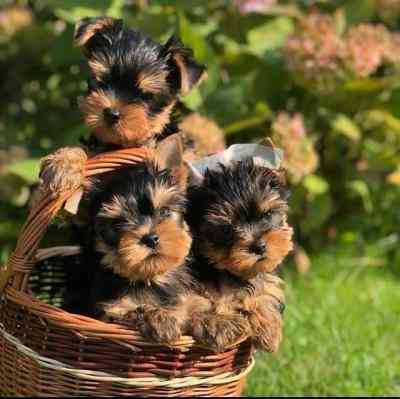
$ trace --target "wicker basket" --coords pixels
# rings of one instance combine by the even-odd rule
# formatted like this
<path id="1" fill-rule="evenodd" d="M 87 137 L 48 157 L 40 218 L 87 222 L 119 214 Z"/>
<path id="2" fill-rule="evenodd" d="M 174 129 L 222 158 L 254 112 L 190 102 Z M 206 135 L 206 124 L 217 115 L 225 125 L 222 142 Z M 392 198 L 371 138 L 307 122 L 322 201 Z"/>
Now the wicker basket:
<path id="1" fill-rule="evenodd" d="M 20 235 L 16 248 L 0 276 L 0 396 L 213 396 L 239 396 L 243 389 L 246 377 L 254 363 L 252 346 L 248 340 L 238 343 L 224 352 L 216 354 L 195 345 L 192 337 L 184 336 L 171 349 L 144 340 L 138 332 L 124 325 L 106 323 L 78 315 L 68 313 L 57 307 L 57 291 L 62 288 L 63 272 L 58 265 L 77 266 L 74 248 L 64 249 L 38 250 L 39 244 L 53 218 L 74 192 L 68 192 L 55 199 L 45 195 L 30 213 Z M 88 177 L 140 162 L 151 155 L 150 151 L 144 148 L 117 151 L 92 158 L 87 162 L 85 173 Z M 67 255 L 60 263 L 61 255 Z"/>

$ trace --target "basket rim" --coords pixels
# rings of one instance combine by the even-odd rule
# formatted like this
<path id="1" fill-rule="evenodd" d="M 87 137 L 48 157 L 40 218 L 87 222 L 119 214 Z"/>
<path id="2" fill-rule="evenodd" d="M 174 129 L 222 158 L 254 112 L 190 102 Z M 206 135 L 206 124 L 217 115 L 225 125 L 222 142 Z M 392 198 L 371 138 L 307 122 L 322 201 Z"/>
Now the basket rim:
<path id="1" fill-rule="evenodd" d="M 186 388 L 204 384 L 215 385 L 223 385 L 238 381 L 246 377 L 251 371 L 256 363 L 253 355 L 250 357 L 248 365 L 244 368 L 239 368 L 233 371 L 210 377 L 193 377 L 195 376 L 170 378 L 162 377 L 151 377 L 133 378 L 119 377 L 107 372 L 82 369 L 75 368 L 62 362 L 43 356 L 25 345 L 17 338 L 7 332 L 1 322 L 0 325 L 0 334 L 9 342 L 16 347 L 19 352 L 29 357 L 42 367 L 55 371 L 63 372 L 82 379 L 93 381 L 109 382 L 130 387 L 145 388 Z"/>

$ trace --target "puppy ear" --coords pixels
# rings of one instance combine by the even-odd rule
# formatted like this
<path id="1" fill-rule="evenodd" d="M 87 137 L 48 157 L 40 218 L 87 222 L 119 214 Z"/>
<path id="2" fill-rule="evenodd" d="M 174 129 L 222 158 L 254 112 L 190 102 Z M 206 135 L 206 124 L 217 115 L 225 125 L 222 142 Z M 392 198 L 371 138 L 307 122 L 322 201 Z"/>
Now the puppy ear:
<path id="1" fill-rule="evenodd" d="M 272 183 L 279 192 L 280 197 L 285 201 L 290 197 L 291 193 L 287 186 L 286 176 L 285 171 L 282 167 L 280 169 L 272 171 L 271 172 L 274 178 L 273 177 Z"/>
<path id="2" fill-rule="evenodd" d="M 178 133 L 171 135 L 158 143 L 156 150 L 156 160 L 159 167 L 170 170 L 175 177 L 177 181 L 178 185 L 182 190 L 186 189 L 188 177 L 188 168 L 184 162 L 183 157 L 183 145 L 179 134 Z"/>
<path id="3" fill-rule="evenodd" d="M 201 186 L 204 180 L 204 176 L 189 162 L 186 162 L 187 168 L 188 166 L 189 176 L 188 180 L 190 186 Z"/>
<path id="4" fill-rule="evenodd" d="M 276 147 L 271 138 L 269 137 L 265 137 L 259 141 L 259 144 L 266 147 L 271 147 L 269 148 L 275 149 Z"/>
<path id="5" fill-rule="evenodd" d="M 172 36 L 166 43 L 164 46 L 166 53 L 171 54 L 172 61 L 179 72 L 179 80 L 180 78 L 179 86 L 181 94 L 185 95 L 186 94 L 203 80 L 207 79 L 206 67 L 204 65 L 197 63 L 193 56 L 193 51 L 189 48 L 185 47 L 181 41 L 176 36 Z"/>
<path id="6" fill-rule="evenodd" d="M 109 17 L 103 17 L 89 18 L 89 17 L 81 20 L 76 23 L 74 33 L 74 44 L 79 47 L 85 46 L 90 39 L 98 32 L 104 29 L 112 27 L 118 27 L 122 30 L 122 23 L 123 23 L 121 19 L 116 19 Z"/>

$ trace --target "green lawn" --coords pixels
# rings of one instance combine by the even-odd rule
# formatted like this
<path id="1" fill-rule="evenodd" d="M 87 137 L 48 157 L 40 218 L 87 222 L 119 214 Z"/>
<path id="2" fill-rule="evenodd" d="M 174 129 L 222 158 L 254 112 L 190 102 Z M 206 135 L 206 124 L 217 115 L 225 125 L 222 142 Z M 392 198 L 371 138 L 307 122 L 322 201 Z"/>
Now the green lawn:
<path id="1" fill-rule="evenodd" d="M 400 395 L 400 277 L 386 267 L 375 268 L 361 266 L 359 260 L 337 255 L 333 250 L 329 254 L 313 258 L 313 268 L 308 275 L 302 276 L 286 271 L 287 310 L 285 316 L 284 342 L 278 355 L 259 354 L 256 365 L 252 372 L 247 385 L 247 396 L 328 395 Z"/>

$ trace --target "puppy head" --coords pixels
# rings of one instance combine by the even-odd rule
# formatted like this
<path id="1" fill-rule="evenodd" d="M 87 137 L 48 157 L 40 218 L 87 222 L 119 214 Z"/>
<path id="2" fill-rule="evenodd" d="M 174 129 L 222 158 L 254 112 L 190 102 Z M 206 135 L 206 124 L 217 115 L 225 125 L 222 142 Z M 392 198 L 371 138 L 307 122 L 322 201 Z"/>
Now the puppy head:
<path id="1" fill-rule="evenodd" d="M 191 237 L 184 219 L 185 200 L 184 183 L 180 180 L 185 179 L 185 174 L 180 171 L 176 163 L 165 169 L 153 161 L 133 168 L 120 171 L 97 185 L 94 201 L 92 201 L 94 230 L 97 250 L 103 254 L 103 262 L 106 267 L 111 267 L 114 272 L 132 281 L 151 281 L 174 269 L 183 264 L 191 246 Z"/>
<path id="2" fill-rule="evenodd" d="M 275 269 L 292 249 L 292 230 L 287 224 L 287 191 L 280 173 L 267 168 L 255 165 L 250 158 L 242 162 L 237 162 L 227 167 L 221 166 L 220 170 L 214 171 L 207 170 L 201 184 L 189 188 L 187 219 L 196 239 L 196 253 L 204 257 L 217 268 L 227 270 L 233 274 L 245 279 L 253 277 L 260 272 L 269 272 Z"/>
<path id="3" fill-rule="evenodd" d="M 192 51 L 181 44 L 174 36 L 163 46 L 140 32 L 124 27 L 122 20 L 101 17 L 93 19 L 85 19 L 78 23 L 75 30 L 75 43 L 83 48 L 91 73 L 88 92 L 81 105 L 85 121 L 93 134 L 102 142 L 125 147 L 139 146 L 148 143 L 163 132 L 171 117 L 171 113 L 179 95 L 187 93 L 206 76 L 205 67 L 194 60 Z"/>

